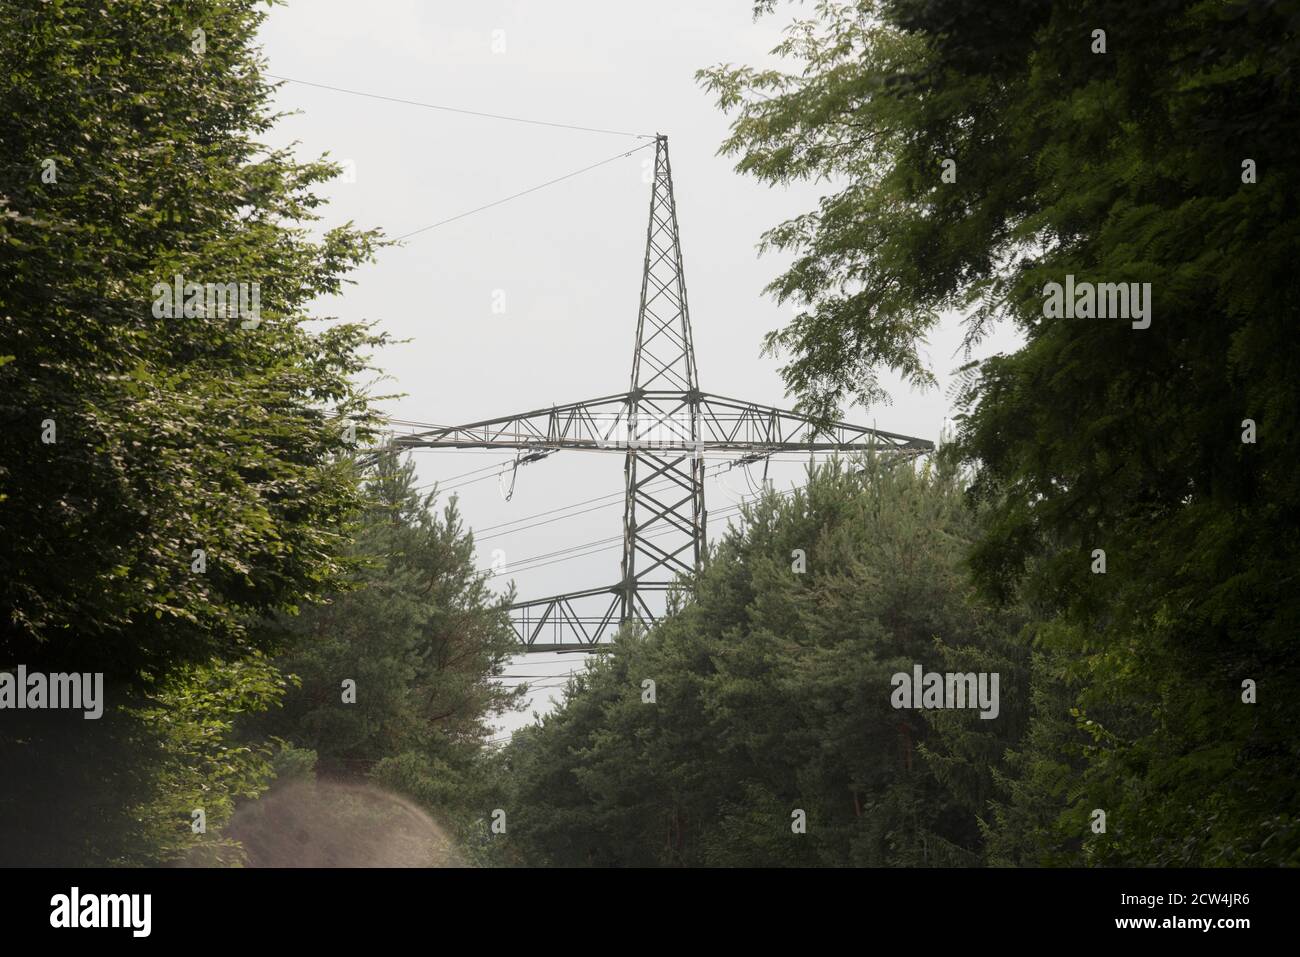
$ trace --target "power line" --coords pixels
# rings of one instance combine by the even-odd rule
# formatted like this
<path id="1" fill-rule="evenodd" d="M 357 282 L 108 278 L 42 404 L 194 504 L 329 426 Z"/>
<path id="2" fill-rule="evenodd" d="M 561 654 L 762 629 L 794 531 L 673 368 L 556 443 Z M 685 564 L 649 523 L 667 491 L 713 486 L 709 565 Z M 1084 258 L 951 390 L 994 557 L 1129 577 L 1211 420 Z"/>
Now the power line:
<path id="1" fill-rule="evenodd" d="M 560 521 L 598 510 L 611 507 L 621 503 L 612 501 L 594 505 L 584 509 L 516 528 L 508 528 L 490 535 L 476 535 L 476 543 L 486 541 Z M 622 499 L 623 493 L 613 493 Z M 572 508 L 575 506 L 567 506 L 564 508 Z"/>
<path id="2" fill-rule="evenodd" d="M 544 679 L 539 681 L 528 680 L 522 681 L 517 684 L 512 688 L 507 687 L 507 690 L 514 690 L 522 685 L 526 685 L 530 688 L 535 688 L 558 687 L 567 682 L 579 672 L 572 672 L 565 674 L 548 676 Z"/>
<path id="3" fill-rule="evenodd" d="M 506 675 L 497 676 L 497 680 L 522 680 L 526 681 L 532 679 L 551 679 L 571 675 L 579 672 L 571 669 L 570 671 L 545 674 L 528 674 Z"/>
<path id="4" fill-rule="evenodd" d="M 475 542 L 479 543 L 571 518 L 616 505 L 621 503 L 609 499 L 623 499 L 624 493 L 617 492 L 595 497 L 484 528 L 475 530 Z M 496 463 L 433 482 L 413 487 L 412 492 L 420 492 L 437 487 L 439 492 L 446 492 L 503 475 L 511 463 L 507 461 Z M 735 460 L 725 459 L 705 470 L 706 477 L 710 472 L 716 477 L 729 470 Z M 558 512 L 567 512 L 562 515 L 525 525 L 519 524 Z M 675 484 L 669 480 L 658 485 L 649 487 L 648 490 L 663 490 Z M 478 475 L 495 469 L 495 475 Z M 482 535 L 480 531 L 493 531 L 493 534 Z M 599 542 L 586 543 L 593 546 Z M 590 508 L 580 508 L 589 504 Z M 533 558 L 550 557 L 544 555 Z M 476 475 L 480 477 L 467 478 Z"/>
<path id="5" fill-rule="evenodd" d="M 507 571 L 497 572 L 488 577 L 496 577 L 500 575 L 529 569 L 522 567 L 539 560 L 550 558 L 598 545 L 606 546 L 610 543 L 621 543 L 623 539 L 622 534 L 571 546 L 522 559 Z M 674 528 L 668 528 L 647 537 L 671 533 L 681 531 Z M 725 512 L 739 507 L 733 506 L 709 516 L 709 520 Z M 602 547 L 583 554 L 590 554 L 606 549 Z M 576 555 L 570 557 L 582 557 Z"/>
<path id="6" fill-rule="evenodd" d="M 584 514 L 621 503 L 625 496 L 625 492 L 616 492 L 595 497 L 491 526 L 474 530 L 476 543 L 484 541 Z M 593 507 L 532 524 L 512 529 L 508 527 L 558 512 L 576 509 L 589 504 Z M 706 477 L 711 471 L 715 477 L 728 470 L 724 465 L 730 465 L 735 459 L 727 459 L 705 469 Z M 647 487 L 647 491 L 666 489 L 676 484 L 669 479 L 659 484 Z M 504 528 L 508 530 L 488 535 L 480 534 Z M 605 501 L 618 498 L 617 502 Z M 592 503 L 605 502 L 599 506 Z"/>
<path id="7" fill-rule="evenodd" d="M 476 541 L 480 541 L 498 536 L 493 535 L 483 536 L 478 533 L 504 528 L 557 512 L 577 508 L 583 505 L 612 498 L 623 498 L 624 492 L 617 492 L 600 496 L 526 516 L 510 521 L 479 529 L 475 529 Z M 584 513 L 576 511 L 575 515 Z M 608 507 L 608 505 L 596 506 L 599 507 Z M 569 516 L 560 516 L 561 519 Z"/>
<path id="8" fill-rule="evenodd" d="M 551 552 L 535 555 L 521 560 L 508 570 L 493 573 L 488 577 L 492 578 L 507 574 L 511 574 L 515 571 L 524 570 L 523 566 L 542 559 L 546 559 L 589 548 L 597 545 L 606 546 L 610 543 L 617 543 L 623 540 L 622 534 L 559 549 Z M 604 547 L 596 549 L 596 551 L 604 550 Z"/>
<path id="9" fill-rule="evenodd" d="M 620 535 L 584 543 L 551 552 L 529 557 L 501 571 L 487 574 L 487 578 L 492 578 L 529 571 L 620 547 L 624 536 Z M 707 518 L 708 522 L 739 512 L 743 507 L 743 503 L 721 509 L 709 514 Z M 642 536 L 647 538 L 660 537 L 667 534 L 680 533 L 679 529 L 668 528 Z M 803 485 L 774 493 L 783 496 L 791 494 L 807 486 Z M 480 569 L 481 573 L 490 573 L 490 569 Z M 752 499 L 760 496 L 756 495 L 747 498 Z"/>
<path id="10" fill-rule="evenodd" d="M 497 468 L 503 463 L 499 462 L 495 462 L 489 465 L 435 481 L 418 488 L 429 488 L 442 483 L 449 483 L 468 476 L 477 474 Z"/>
<path id="11" fill-rule="evenodd" d="M 546 555 L 534 556 L 524 562 L 536 562 L 533 564 L 521 563 L 517 566 L 510 566 L 499 572 L 488 574 L 489 579 L 507 575 L 513 576 L 517 574 L 584 557 L 621 547 L 624 536 L 616 536 L 609 539 L 595 541 L 549 554 L 556 556 L 546 561 L 535 561 L 538 559 L 550 557 Z M 674 529 L 665 529 L 658 532 L 653 532 L 641 537 L 652 538 L 678 531 Z M 712 521 L 715 516 L 710 515 L 708 520 Z M 584 548 L 590 549 L 585 551 L 575 551 Z"/>
<path id="12" fill-rule="evenodd" d="M 505 673 L 496 677 L 504 679 L 529 678 L 549 678 L 576 673 L 583 670 L 586 666 L 579 666 L 575 668 L 572 662 L 561 660 L 547 662 L 527 661 L 518 664 L 532 666 L 551 664 L 566 670 L 540 673 L 527 672 L 517 673 Z"/>
<path id="13" fill-rule="evenodd" d="M 530 690 L 541 689 L 552 689 L 565 687 L 570 679 L 566 677 L 564 681 L 556 683 L 541 682 L 529 684 L 528 687 Z"/>
<path id="14" fill-rule="evenodd" d="M 399 241 L 461 219 L 478 212 L 486 210 L 545 188 L 630 155 L 653 144 L 647 143 L 569 173 L 498 200 L 395 237 L 393 241 Z"/>
<path id="15" fill-rule="evenodd" d="M 448 492 L 466 486 L 474 484 L 494 478 L 498 478 L 505 470 L 504 464 L 495 474 L 487 475 L 483 475 L 476 478 L 466 479 L 457 483 L 440 488 L 439 492 Z M 493 468 L 498 467 L 494 464 Z"/>
<path id="16" fill-rule="evenodd" d="M 446 106 L 350 89 L 267 73 L 263 75 L 273 79 L 358 96 L 420 107 L 434 110 L 541 126 L 647 139 L 654 139 L 653 134 L 641 134 L 624 131 L 553 122 Z"/>
<path id="17" fill-rule="evenodd" d="M 653 144 L 653 135 L 551 122 L 445 106 L 327 85 L 268 73 L 269 78 L 348 94 L 442 111 L 542 126 L 633 137 L 649 141 L 629 150 L 495 201 L 458 214 L 395 237 L 392 241 L 397 242 L 495 207 L 579 175 L 630 155 Z"/>

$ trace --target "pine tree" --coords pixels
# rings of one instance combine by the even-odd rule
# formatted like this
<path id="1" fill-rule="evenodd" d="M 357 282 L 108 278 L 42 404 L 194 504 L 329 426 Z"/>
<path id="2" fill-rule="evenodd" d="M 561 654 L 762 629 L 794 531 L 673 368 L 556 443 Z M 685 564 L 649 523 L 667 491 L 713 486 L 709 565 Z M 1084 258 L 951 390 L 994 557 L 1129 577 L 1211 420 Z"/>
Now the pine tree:
<path id="1" fill-rule="evenodd" d="M 973 711 L 936 717 L 891 706 L 891 676 L 920 664 L 927 668 L 998 671 L 1013 684 L 1029 664 L 1015 639 L 1020 618 L 987 606 L 975 596 L 962 560 L 977 531 L 954 474 L 868 460 L 858 471 L 833 462 L 791 494 L 770 493 L 745 510 L 742 528 L 731 530 L 714 548 L 694 587 L 694 596 L 647 634 L 620 634 L 612 649 L 572 683 L 561 708 L 516 736 L 506 753 L 510 802 L 520 810 L 511 843 L 526 860 L 563 865 L 946 865 L 979 862 L 984 848 L 980 824 L 995 793 L 994 766 L 1002 751 L 1020 741 L 1029 705 L 1011 696 L 996 720 L 981 720 Z M 643 681 L 654 680 L 655 702 L 645 702 Z M 805 563 L 791 561 L 796 549 L 804 551 Z"/>

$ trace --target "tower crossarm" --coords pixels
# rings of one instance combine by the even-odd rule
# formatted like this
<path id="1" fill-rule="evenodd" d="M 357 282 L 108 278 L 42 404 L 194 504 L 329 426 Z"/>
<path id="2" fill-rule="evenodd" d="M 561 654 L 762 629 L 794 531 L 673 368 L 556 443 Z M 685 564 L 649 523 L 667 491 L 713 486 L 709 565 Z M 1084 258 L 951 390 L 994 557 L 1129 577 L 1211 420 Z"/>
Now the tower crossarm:
<path id="1" fill-rule="evenodd" d="M 608 396 L 460 425 L 442 427 L 393 438 L 389 446 L 398 450 L 420 448 L 501 449 L 571 448 L 575 449 L 613 447 L 603 444 L 619 438 L 625 431 L 631 397 L 627 392 Z"/>
<path id="2" fill-rule="evenodd" d="M 613 635 L 620 624 L 621 586 L 615 585 L 515 603 L 510 607 L 512 624 L 517 638 L 527 651 L 555 651 L 590 650 Z"/>
<path id="3" fill-rule="evenodd" d="M 565 449 L 626 451 L 630 449 L 683 453 L 716 451 L 769 452 L 874 450 L 917 454 L 934 450 L 931 441 L 841 421 L 823 423 L 797 412 L 701 392 L 639 390 L 460 425 L 444 427 L 394 438 L 390 445 L 400 450 L 417 448 L 502 449 Z"/>
<path id="4" fill-rule="evenodd" d="M 918 454 L 933 451 L 934 444 L 927 440 L 842 421 L 821 422 L 802 413 L 702 392 L 699 403 L 700 437 L 705 449 L 742 449 L 782 451 L 829 451 L 876 450 Z"/>

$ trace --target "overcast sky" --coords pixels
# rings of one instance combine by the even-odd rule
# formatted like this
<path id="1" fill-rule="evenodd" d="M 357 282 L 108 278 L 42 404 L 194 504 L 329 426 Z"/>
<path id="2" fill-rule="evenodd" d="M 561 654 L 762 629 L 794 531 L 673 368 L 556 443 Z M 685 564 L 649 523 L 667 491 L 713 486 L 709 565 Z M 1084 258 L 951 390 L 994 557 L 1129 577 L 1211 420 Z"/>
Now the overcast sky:
<path id="1" fill-rule="evenodd" d="M 652 4 L 585 0 L 438 2 L 411 0 L 299 0 L 272 12 L 261 36 L 271 74 L 296 79 L 279 90 L 279 108 L 299 112 L 281 121 L 271 145 L 296 144 L 301 158 L 327 153 L 355 169 L 355 181 L 326 185 L 325 227 L 350 221 L 397 237 L 574 171 L 646 142 L 626 135 L 576 131 L 445 112 L 315 87 L 309 83 L 469 110 L 632 133 L 668 135 L 700 385 L 704 391 L 789 408 L 775 358 L 759 356 L 762 336 L 790 317 L 762 292 L 786 260 L 755 253 L 761 231 L 813 206 L 825 185 L 772 190 L 734 172 L 732 161 L 715 155 L 729 124 L 694 80 L 695 70 L 722 62 L 762 65 L 791 17 L 791 7 L 754 22 L 750 0 L 660 0 Z M 355 285 L 320 306 L 322 316 L 373 321 L 404 343 L 376 357 L 390 379 L 381 391 L 405 393 L 384 408 L 397 417 L 442 424 L 469 422 L 628 390 L 650 190 L 652 147 L 544 189 L 419 234 L 354 274 Z M 509 503 L 493 469 L 456 489 L 466 524 L 478 531 L 480 567 L 504 558 L 508 572 L 492 580 L 503 589 L 513 580 L 521 600 L 614 583 L 619 576 L 620 547 L 511 574 L 531 557 L 620 535 L 622 456 L 610 453 L 562 453 L 521 468 Z M 950 409 L 946 388 L 961 334 L 951 317 L 927 349 L 941 387 L 919 394 L 891 379 L 894 404 L 844 416 L 891 431 L 937 440 Z M 514 458 L 504 453 L 431 451 L 416 452 L 421 482 L 432 483 Z M 749 492 L 761 473 L 735 470 L 705 488 L 709 511 L 715 513 Z M 521 656 L 509 669 L 513 675 L 565 675 L 584 655 Z M 495 526 L 605 495 L 577 517 L 516 531 Z M 502 733 L 530 721 L 558 691 L 559 679 L 541 679 L 529 710 L 502 722 Z M 769 474 L 780 489 L 802 481 L 802 464 L 773 465 Z M 981 352 L 1008 348 L 1006 332 Z M 709 524 L 712 537 L 725 526 L 722 518 Z"/>

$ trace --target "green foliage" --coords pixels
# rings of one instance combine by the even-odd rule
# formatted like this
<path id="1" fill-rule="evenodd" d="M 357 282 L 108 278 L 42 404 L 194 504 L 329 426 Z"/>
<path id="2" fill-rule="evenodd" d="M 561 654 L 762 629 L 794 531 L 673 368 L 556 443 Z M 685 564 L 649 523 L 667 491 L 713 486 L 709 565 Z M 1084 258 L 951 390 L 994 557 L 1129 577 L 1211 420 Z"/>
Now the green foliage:
<path id="1" fill-rule="evenodd" d="M 366 395 L 355 384 L 383 339 L 358 324 L 313 324 L 312 299 L 341 291 L 347 271 L 370 257 L 380 239 L 346 225 L 312 236 L 321 200 L 312 191 L 338 168 L 260 145 L 274 120 L 254 36 L 265 15 L 252 0 L 80 2 L 17 0 L 0 4 L 0 422 L 0 667 L 106 673 L 105 718 L 84 722 L 80 713 L 7 713 L 0 723 L 0 840 L 8 863 L 68 864 L 145 863 L 173 859 L 200 844 L 219 861 L 232 856 L 217 834 L 236 800 L 257 794 L 271 778 L 272 747 L 244 744 L 239 719 L 276 701 L 284 684 L 260 652 L 272 649 L 277 633 L 249 625 L 321 599 L 347 584 L 354 561 L 344 551 L 362 495 L 339 417 L 355 420 L 362 441 L 372 420 Z M 258 283 L 261 322 L 244 329 L 241 316 L 156 317 L 156 286 L 180 274 L 193 283 Z M 209 836 L 199 841 L 188 829 L 195 806 L 208 812 Z M 195 28 L 206 32 L 206 51 L 191 48 Z M 193 570 L 194 549 L 206 551 L 206 570 Z"/>
<path id="2" fill-rule="evenodd" d="M 247 743 L 239 726 L 243 717 L 276 705 L 287 682 L 263 656 L 253 655 L 232 664 L 218 661 L 186 666 L 153 685 L 155 691 L 145 699 L 122 687 L 105 689 L 108 701 L 119 701 L 95 721 L 86 721 L 80 712 L 37 711 L 5 712 L 5 734 L 0 736 L 0 764 L 6 771 L 0 791 L 0 836 L 7 865 L 86 866 L 154 865 L 182 860 L 236 864 L 241 858 L 239 848 L 220 834 L 239 800 L 258 796 L 274 778 L 280 743 Z M 204 811 L 206 833 L 194 833 L 195 809 Z"/>
<path id="3" fill-rule="evenodd" d="M 415 489 L 413 465 L 384 455 L 368 478 L 366 508 L 350 551 L 358 566 L 350 588 L 293 616 L 281 616 L 266 627 L 280 632 L 274 642 L 291 648 L 277 663 L 301 682 L 286 695 L 283 709 L 267 716 L 265 729 L 315 751 L 322 773 L 362 777 L 381 762 L 410 752 L 437 761 L 477 750 L 490 732 L 486 720 L 515 705 L 520 695 L 493 681 L 518 646 L 507 612 L 508 598 L 495 598 L 487 588 L 486 576 L 475 568 L 473 540 L 464 530 L 453 498 L 438 515 L 433 509 L 437 489 L 422 495 Z M 342 682 L 348 678 L 356 683 L 356 703 L 344 704 Z"/>
<path id="4" fill-rule="evenodd" d="M 1294 769 L 1300 754 L 1286 713 L 1300 692 L 1294 637 L 1300 622 L 1296 528 L 1300 523 L 1300 353 L 1293 347 L 1300 245 L 1300 114 L 1295 109 L 1300 5 L 1289 2 L 979 3 L 972 0 L 821 2 L 776 51 L 796 64 L 792 71 L 719 67 L 700 76 L 736 120 L 723 150 L 765 183 L 826 177 L 839 186 L 816 210 L 770 230 L 764 242 L 796 256 L 772 291 L 808 305 L 792 324 L 768 337 L 769 348 L 791 352 L 785 380 L 811 411 L 829 413 L 844 400 L 879 400 L 876 371 L 887 366 L 916 384 L 929 381 L 917 347 L 943 310 L 961 310 L 972 345 L 998 320 L 1016 324 L 1025 345 L 970 368 L 958 438 L 988 522 L 972 560 L 984 590 L 1003 599 L 1023 594 L 1038 611 L 1034 728 L 1015 762 L 1014 800 L 1000 814 L 1007 860 L 1144 865 L 1253 865 L 1300 861 Z M 1151 326 L 1135 330 L 1126 319 L 1046 318 L 1042 288 L 1069 275 L 1080 281 L 1151 283 Z M 1085 824 L 1091 808 L 1107 810 L 1108 834 L 1093 836 Z M 1107 574 L 1089 571 L 1094 547 L 1107 552 Z M 1257 705 L 1239 698 L 1246 678 L 1260 684 Z M 1255 444 L 1241 441 L 1246 418 L 1258 424 Z M 1092 52 L 1096 28 L 1106 30 L 1106 53 Z M 940 178 L 946 159 L 956 161 L 956 182 Z M 1257 165 L 1257 182 L 1242 176 L 1247 158 Z M 1036 837 L 1005 833 L 1017 820 Z"/>
<path id="5" fill-rule="evenodd" d="M 0 368 L 0 572 L 0 662 L 103 671 L 130 685 L 146 674 L 162 679 L 175 664 L 246 654 L 250 618 L 319 598 L 336 588 L 347 572 L 339 553 L 359 497 L 337 414 L 368 424 L 367 402 L 352 383 L 366 367 L 363 351 L 383 341 L 356 324 L 311 327 L 308 303 L 342 288 L 344 273 L 370 256 L 377 237 L 344 226 L 313 239 L 308 231 L 320 202 L 311 189 L 338 171 L 330 162 L 297 163 L 291 154 L 258 144 L 274 120 L 253 34 L 265 15 L 252 0 L 206 0 L 185 4 L 124 0 L 108 16 L 91 3 L 12 2 L 0 7 L 0 352 L 15 357 Z M 259 282 L 262 323 L 246 330 L 238 318 L 156 318 L 153 287 L 179 274 L 194 282 Z M 206 573 L 191 571 L 193 549 L 207 551 Z M 207 31 L 206 53 L 190 49 L 195 27 Z M 46 419 L 56 425 L 56 442 L 40 440 Z M 54 160 L 55 179 L 45 182 L 45 160 Z"/>
<path id="6" fill-rule="evenodd" d="M 511 856 L 509 844 L 491 835 L 490 812 L 504 805 L 502 757 L 486 749 L 474 751 L 459 749 L 438 758 L 410 751 L 381 760 L 373 769 L 369 778 L 389 792 L 407 796 L 427 812 L 444 830 L 455 849 L 460 863 L 471 866 L 496 866 L 519 863 L 518 855 Z"/>
<path id="7" fill-rule="evenodd" d="M 294 616 L 278 616 L 259 626 L 279 633 L 269 642 L 289 649 L 276 663 L 297 682 L 285 695 L 284 708 L 248 722 L 249 734 L 281 736 L 304 750 L 287 752 L 276 768 L 282 777 L 362 787 L 353 798 L 347 791 L 328 791 L 340 804 L 335 810 L 381 842 L 391 832 L 379 822 L 363 822 L 368 808 L 382 807 L 372 786 L 411 799 L 442 828 L 435 859 L 484 864 L 498 862 L 482 819 L 494 805 L 495 762 L 484 753 L 490 718 L 517 707 L 523 692 L 494 681 L 518 647 L 507 609 L 509 598 L 493 596 L 475 562 L 473 540 L 463 526 L 453 497 L 440 512 L 435 511 L 437 489 L 422 494 L 415 488 L 414 465 L 385 454 L 367 474 L 365 508 L 348 551 L 356 569 L 348 588 Z M 254 805 L 247 830 L 258 842 L 275 829 L 255 823 L 265 815 Z M 343 703 L 343 680 L 356 682 L 356 703 Z M 384 815 L 398 814 L 397 806 L 385 806 Z M 359 846 L 347 849 L 352 855 L 367 850 Z"/>
<path id="8" fill-rule="evenodd" d="M 767 494 L 717 546 L 697 582 L 695 600 L 664 620 L 649 636 L 622 632 L 612 649 L 572 683 L 560 710 L 516 735 L 507 752 L 511 845 L 529 861 L 562 865 L 961 865 L 980 859 L 979 817 L 993 791 L 992 763 L 1019 735 L 1029 707 L 1016 693 L 1028 664 L 1014 640 L 1015 618 L 983 607 L 972 592 L 960 563 L 976 528 L 954 476 L 868 459 L 861 474 L 836 462 L 815 473 L 807 486 L 788 495 Z M 981 720 L 975 711 L 944 713 L 896 710 L 890 705 L 891 676 L 919 662 L 928 670 L 1001 671 L 1003 712 L 996 721 Z M 793 834 L 791 814 L 798 808 L 807 812 L 807 835 Z M 807 572 L 794 571 L 792 552 L 806 551 Z M 655 681 L 655 703 L 642 701 L 645 679 Z"/>
<path id="9" fill-rule="evenodd" d="M 154 769 L 154 798 L 133 812 L 144 832 L 137 851 L 128 860 L 111 862 L 146 864 L 171 861 L 185 855 L 190 861 L 201 859 L 210 864 L 240 862 L 242 853 L 235 843 L 221 836 L 221 829 L 229 822 L 238 800 L 258 797 L 276 776 L 276 769 L 302 765 L 302 755 L 263 743 L 248 744 L 235 732 L 239 719 L 277 705 L 289 682 L 260 654 L 232 663 L 213 662 L 202 666 L 187 666 L 171 676 L 148 704 L 134 710 L 134 716 L 158 739 L 163 758 Z M 195 835 L 192 827 L 194 809 L 204 810 L 206 834 Z"/>

